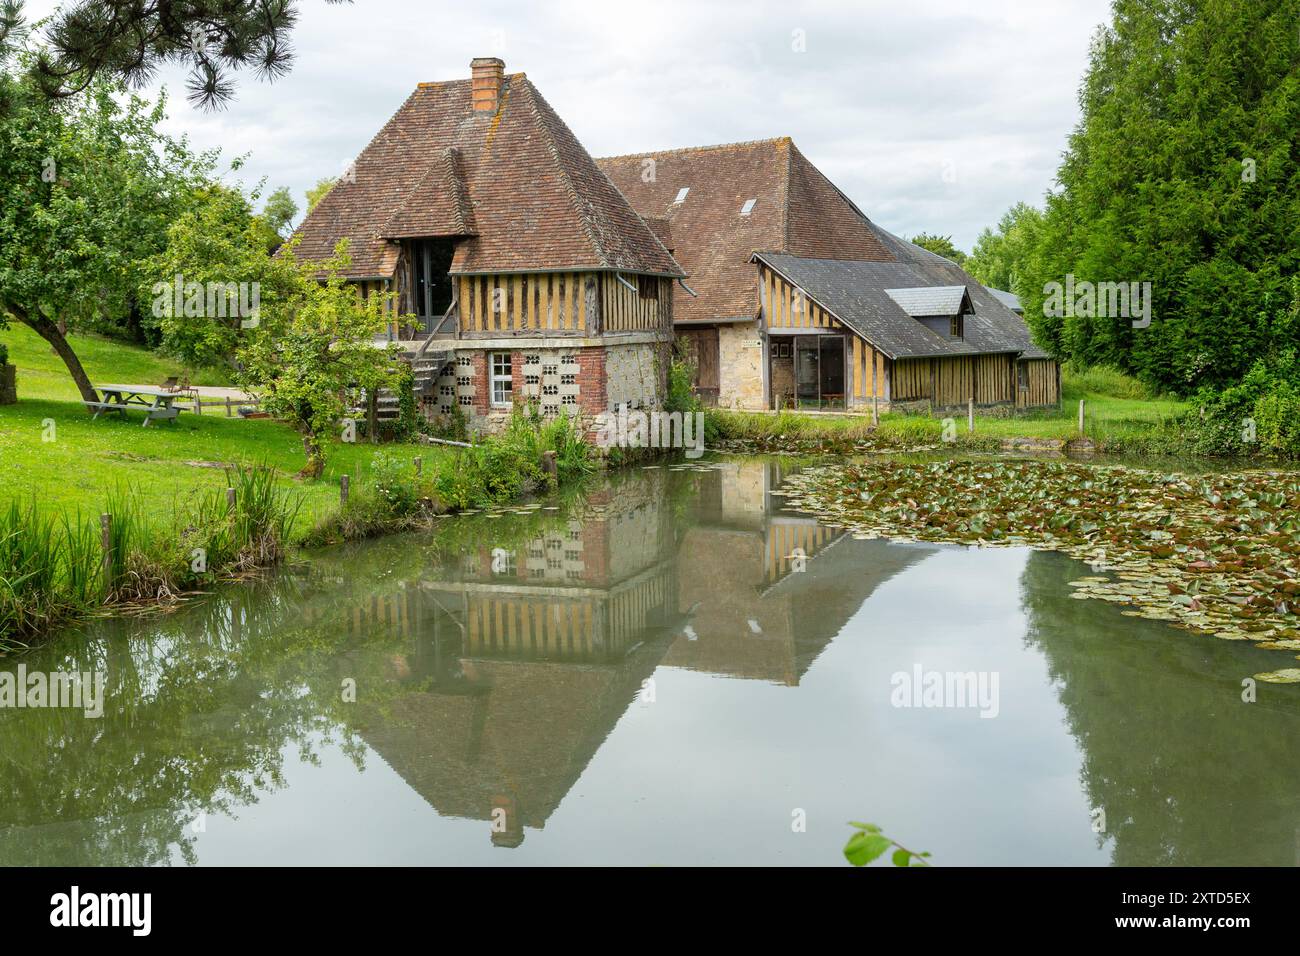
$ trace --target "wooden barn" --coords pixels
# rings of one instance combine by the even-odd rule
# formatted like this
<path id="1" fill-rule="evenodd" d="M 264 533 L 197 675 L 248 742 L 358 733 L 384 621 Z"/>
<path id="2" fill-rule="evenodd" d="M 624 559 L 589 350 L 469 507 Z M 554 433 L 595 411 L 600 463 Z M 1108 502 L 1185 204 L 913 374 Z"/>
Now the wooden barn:
<path id="1" fill-rule="evenodd" d="M 708 402 L 741 409 L 905 407 L 912 404 L 938 408 L 976 403 L 1025 407 L 1059 402 L 1058 364 L 1033 342 L 1023 318 L 957 266 L 877 227 L 786 138 L 770 140 L 611 157 L 597 162 L 689 274 L 689 289 L 674 288 L 673 324 L 679 350 L 695 364 L 697 392 Z"/>

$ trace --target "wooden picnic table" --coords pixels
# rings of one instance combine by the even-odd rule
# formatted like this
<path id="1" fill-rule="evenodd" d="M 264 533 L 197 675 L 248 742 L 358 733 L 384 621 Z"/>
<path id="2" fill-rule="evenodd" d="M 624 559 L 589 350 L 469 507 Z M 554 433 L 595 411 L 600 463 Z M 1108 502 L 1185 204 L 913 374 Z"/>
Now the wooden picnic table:
<path id="1" fill-rule="evenodd" d="M 128 409 L 138 408 L 147 411 L 143 427 L 156 420 L 175 420 L 181 410 L 174 405 L 175 401 L 185 396 L 183 392 L 148 386 L 107 384 L 94 387 L 101 399 L 96 402 L 86 402 L 86 407 L 95 409 L 92 421 L 105 412 L 116 412 L 124 416 Z"/>

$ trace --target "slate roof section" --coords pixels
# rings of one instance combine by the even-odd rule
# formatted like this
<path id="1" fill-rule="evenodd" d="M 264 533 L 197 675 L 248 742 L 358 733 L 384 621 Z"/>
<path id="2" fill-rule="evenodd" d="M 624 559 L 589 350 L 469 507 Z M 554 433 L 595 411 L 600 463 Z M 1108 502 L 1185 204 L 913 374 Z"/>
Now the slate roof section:
<path id="1" fill-rule="evenodd" d="M 1010 310 L 1019 314 L 1023 314 L 1023 308 L 1017 295 L 1010 292 L 990 287 L 985 287 L 991 294 Z"/>
<path id="2" fill-rule="evenodd" d="M 894 289 L 915 289 L 938 279 L 949 279 L 949 284 L 931 287 L 952 290 L 954 275 L 922 259 L 914 259 L 903 246 L 912 246 L 882 230 L 882 238 L 911 260 L 886 263 L 816 259 L 761 252 L 753 257 L 771 267 L 851 329 L 893 359 L 1020 352 L 1025 358 L 1047 358 L 1047 354 L 1033 345 L 1026 324 L 970 278 L 961 286 L 975 311 L 964 320 L 964 339 L 954 339 L 938 334 L 907 313 L 887 290 Z M 971 289 L 982 290 L 978 297 Z M 966 273 L 952 265 L 963 277 Z"/>
<path id="3" fill-rule="evenodd" d="M 297 229 L 299 258 L 310 261 L 327 258 L 340 238 L 351 239 L 352 264 L 346 275 L 353 279 L 389 277 L 396 261 L 396 246 L 384 238 L 385 231 L 414 236 L 422 229 L 472 228 L 456 246 L 452 273 L 599 270 L 678 276 L 685 275 L 647 224 L 634 211 L 523 73 L 505 76 L 496 111 L 473 111 L 470 79 L 420 84 L 360 155 L 350 172 L 329 191 Z"/>
<path id="4" fill-rule="evenodd" d="M 976 312 L 964 322 L 965 339 L 986 352 L 1019 351 L 1022 358 L 1049 359 L 1050 354 L 1033 342 L 1030 331 L 1023 318 L 1006 307 L 982 285 L 955 263 L 905 240 L 873 224 L 873 228 L 898 261 L 904 263 L 916 274 L 925 278 L 925 282 L 913 284 L 964 285 Z"/>
<path id="5" fill-rule="evenodd" d="M 801 154 L 788 137 L 758 141 L 636 154 L 598 159 L 598 164 L 642 217 L 668 221 L 674 256 L 689 275 L 696 298 L 677 288 L 674 293 L 674 324 L 732 321 L 755 318 L 759 307 L 755 269 L 750 260 L 755 251 L 766 250 L 833 259 L 890 260 L 892 256 L 857 208 Z M 742 206 L 750 199 L 756 201 L 749 215 L 741 215 Z M 684 186 L 690 190 L 682 204 L 673 202 Z"/>
<path id="6" fill-rule="evenodd" d="M 956 285 L 889 289 L 885 290 L 886 294 L 911 317 L 950 317 L 962 313 L 964 305 L 968 304 L 964 286 Z"/>

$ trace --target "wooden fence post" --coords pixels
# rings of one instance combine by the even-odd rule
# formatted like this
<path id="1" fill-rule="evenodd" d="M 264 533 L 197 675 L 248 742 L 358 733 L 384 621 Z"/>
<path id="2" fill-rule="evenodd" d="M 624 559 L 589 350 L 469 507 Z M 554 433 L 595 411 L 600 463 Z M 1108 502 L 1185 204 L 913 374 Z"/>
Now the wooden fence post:
<path id="1" fill-rule="evenodd" d="M 556 452 L 548 450 L 542 453 L 541 467 L 543 474 L 558 480 L 558 469 L 556 456 Z"/>
<path id="2" fill-rule="evenodd" d="M 231 397 L 228 394 L 225 398 L 226 417 L 232 417 Z"/>
<path id="3" fill-rule="evenodd" d="M 1080 398 L 1078 413 L 1078 430 L 1081 437 L 1085 435 L 1085 401 Z"/>
<path id="4" fill-rule="evenodd" d="M 113 568 L 112 537 L 111 529 L 112 525 L 112 514 L 105 513 L 100 515 L 101 528 L 102 566 L 105 591 L 109 590 L 112 584 Z"/>
<path id="5" fill-rule="evenodd" d="M 968 432 L 973 434 L 975 425 L 974 408 L 974 400 L 972 397 L 968 402 Z"/>
<path id="6" fill-rule="evenodd" d="M 340 505 L 346 505 L 349 494 L 349 476 L 345 474 L 340 477 Z"/>
<path id="7" fill-rule="evenodd" d="M 226 497 L 228 508 L 232 513 L 235 509 L 236 501 L 236 492 L 234 488 L 227 488 L 226 493 Z"/>
<path id="8" fill-rule="evenodd" d="M 416 457 L 414 460 L 415 472 L 416 476 L 420 476 L 422 473 L 422 457 Z"/>

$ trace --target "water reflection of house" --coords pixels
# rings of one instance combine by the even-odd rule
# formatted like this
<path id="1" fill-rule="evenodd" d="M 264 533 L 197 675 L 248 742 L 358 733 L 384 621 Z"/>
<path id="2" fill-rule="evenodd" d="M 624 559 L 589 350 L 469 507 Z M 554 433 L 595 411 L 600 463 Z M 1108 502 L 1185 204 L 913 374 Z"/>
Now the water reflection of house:
<path id="1" fill-rule="evenodd" d="M 493 539 L 488 526 L 481 544 L 449 565 L 425 569 L 359 611 L 361 624 L 395 626 L 405 637 L 403 654 L 389 657 L 386 676 L 410 688 L 374 707 L 358 706 L 361 733 L 372 748 L 441 814 L 490 821 L 493 843 L 512 847 L 523 840 L 523 827 L 542 828 L 659 663 L 674 619 L 673 532 L 659 478 L 590 497 L 582 518 L 522 539 Z"/>
<path id="2" fill-rule="evenodd" d="M 677 561 L 678 607 L 691 610 L 690 620 L 664 657 L 663 664 L 796 686 L 816 658 L 880 584 L 933 551 L 925 547 L 903 548 L 878 541 L 863 541 L 784 508 L 771 494 L 783 482 L 782 466 L 776 462 L 737 460 L 723 463 L 719 471 L 701 478 L 705 487 L 693 522 L 682 538 Z"/>
<path id="3" fill-rule="evenodd" d="M 359 697 L 358 726 L 368 744 L 441 814 L 489 821 L 495 845 L 518 846 L 526 827 L 543 827 L 656 668 L 661 664 L 794 685 L 876 586 L 929 552 L 858 541 L 781 507 L 769 493 L 783 480 L 779 465 L 756 461 L 721 462 L 711 470 L 655 471 L 588 497 L 578 518 L 535 533 L 511 536 L 509 520 L 482 521 L 482 540 L 447 563 L 413 566 L 409 576 L 386 563 L 391 589 L 346 612 L 346 627 L 397 631 L 402 650 L 380 662 L 388 686 L 376 704 Z"/>

